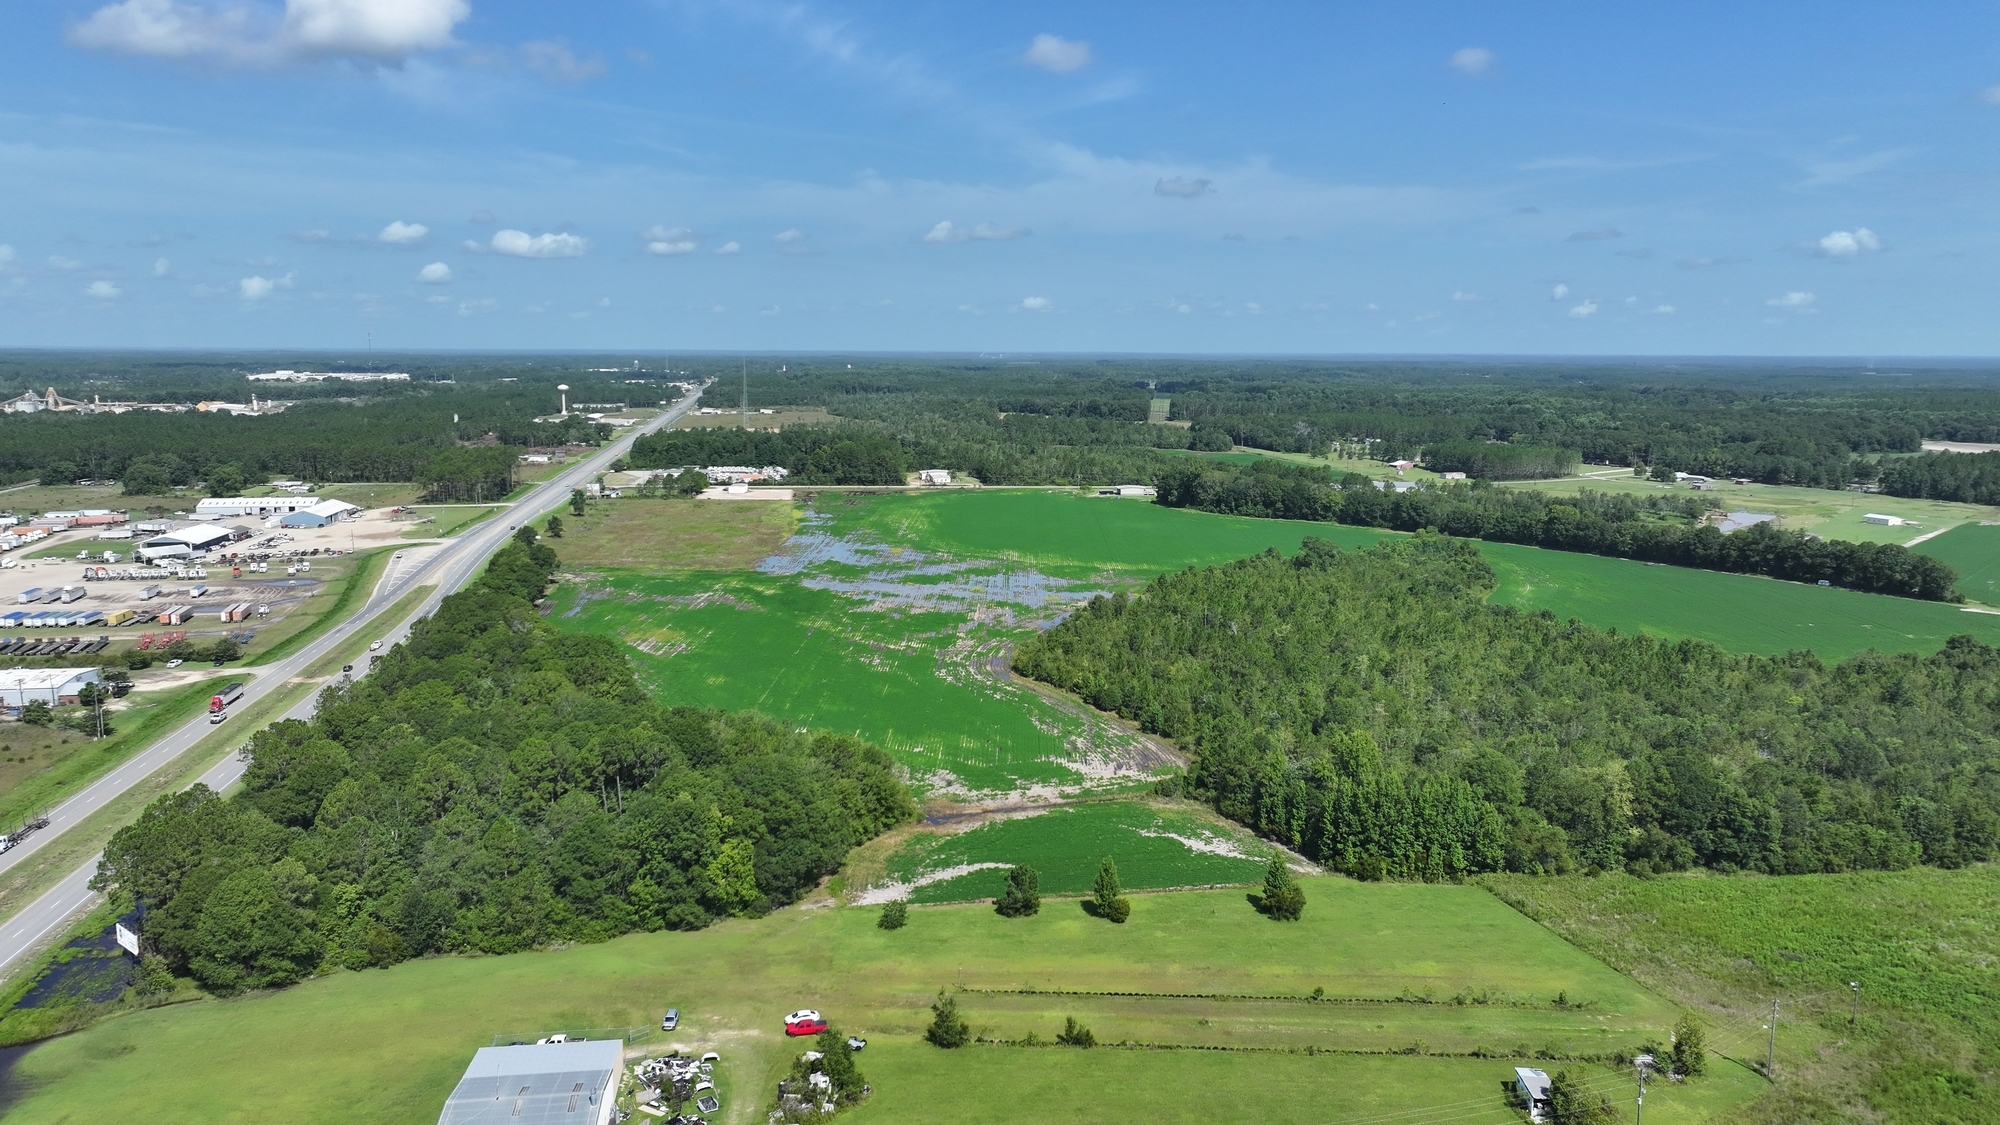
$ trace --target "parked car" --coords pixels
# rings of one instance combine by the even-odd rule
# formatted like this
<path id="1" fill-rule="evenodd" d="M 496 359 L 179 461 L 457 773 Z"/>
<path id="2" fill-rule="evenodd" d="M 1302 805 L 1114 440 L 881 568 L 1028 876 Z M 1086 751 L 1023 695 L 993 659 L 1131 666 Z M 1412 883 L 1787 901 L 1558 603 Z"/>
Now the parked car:
<path id="1" fill-rule="evenodd" d="M 862 1038 L 851 1036 L 847 1040 L 847 1045 L 851 1051 L 860 1051 L 865 1048 L 867 1041 Z"/>
<path id="2" fill-rule="evenodd" d="M 166 667 L 170 669 L 177 668 L 184 662 L 179 659 L 172 659 L 167 662 Z"/>
<path id="3" fill-rule="evenodd" d="M 815 1035 L 826 1030 L 829 1026 L 817 1010 L 806 1009 L 791 1014 L 785 1020 L 785 1033 L 789 1036 L 798 1037 Z"/>
<path id="4" fill-rule="evenodd" d="M 817 1021 L 821 1020 L 821 1014 L 818 1010 L 808 1009 L 801 1009 L 785 1017 L 786 1023 Z"/>
<path id="5" fill-rule="evenodd" d="M 677 1008 L 670 1008 L 664 1014 L 661 1025 L 663 1031 L 674 1031 L 677 1027 L 679 1015 Z"/>

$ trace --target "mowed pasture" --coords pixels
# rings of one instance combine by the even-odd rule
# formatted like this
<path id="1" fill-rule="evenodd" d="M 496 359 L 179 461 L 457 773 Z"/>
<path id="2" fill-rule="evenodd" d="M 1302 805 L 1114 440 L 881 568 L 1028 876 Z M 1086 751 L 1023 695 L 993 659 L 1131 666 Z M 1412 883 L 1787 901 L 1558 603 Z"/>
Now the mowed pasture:
<path id="1" fill-rule="evenodd" d="M 912 836 L 885 864 L 886 878 L 913 889 L 910 900 L 921 903 L 970 901 L 998 895 L 1006 872 L 994 865 L 1034 867 L 1044 895 L 1079 895 L 1090 892 L 1102 858 L 1115 857 L 1122 885 L 1133 890 L 1257 883 L 1274 848 L 1200 806 L 1182 802 L 1132 800 L 1089 802 L 1056 807 L 1038 813 L 993 820 L 966 831 L 949 834 L 921 833 Z M 975 865 L 982 869 L 925 883 L 925 877 Z"/>
<path id="2" fill-rule="evenodd" d="M 777 549 L 795 531 L 799 511 L 794 504 L 758 501 L 704 501 L 628 496 L 588 503 L 584 516 L 576 517 L 566 508 L 556 513 L 563 520 L 564 538 L 550 541 L 567 569 L 606 567 L 646 571 L 698 569 L 717 570 L 748 568 Z"/>
<path id="3" fill-rule="evenodd" d="M 1824 538 L 1860 542 L 1905 543 L 1925 533 L 1976 521 L 2000 519 L 2000 507 L 1946 501 L 1902 498 L 1880 494 L 1755 483 L 1738 486 L 1725 482 L 1714 492 L 1702 494 L 1718 500 L 1727 511 L 1745 510 L 1778 514 L 1783 528 L 1807 531 Z M 1533 489 L 1556 494 L 1572 494 L 1583 489 L 1645 497 L 1666 494 L 1688 495 L 1690 485 L 1669 485 L 1622 474 L 1586 479 L 1508 483 L 1502 487 Z M 1871 513 L 1892 515 L 1912 522 L 1904 525 L 1867 524 L 1862 517 Z"/>
<path id="4" fill-rule="evenodd" d="M 1138 895 L 1123 927 L 1085 916 L 1074 900 L 1049 902 L 1037 918 L 1001 919 L 985 906 L 916 907 L 902 931 L 879 930 L 875 908 L 793 908 L 692 933 L 636 934 L 601 944 L 502 957 L 442 957 L 314 980 L 280 993 L 140 1011 L 32 1048 L 8 1078 L 10 1123 L 99 1120 L 109 1107 L 143 1106 L 155 1125 L 276 1120 L 302 1125 L 431 1121 L 473 1051 L 498 1035 L 574 1028 L 653 1027 L 667 1005 L 682 1010 L 682 1031 L 653 1042 L 722 1053 L 731 1082 L 721 1125 L 761 1124 L 772 1085 L 799 1046 L 780 1035 L 781 1014 L 808 1005 L 871 1043 L 859 1060 L 878 1097 L 855 1113 L 855 1121 L 1003 1120 L 1101 1121 L 1113 1096 L 1163 1122 L 1337 1121 L 1365 1113 L 1404 1112 L 1416 1119 L 1507 1121 L 1502 1089 L 1518 1059 L 1472 1053 L 1600 1054 L 1664 1035 L 1679 1012 L 1671 1003 L 1577 951 L 1477 887 L 1367 884 L 1313 877 L 1304 921 L 1277 924 L 1251 911 L 1239 890 Z M 1067 1015 L 1091 1024 L 1101 1042 L 1233 1051 L 977 1046 L 947 1054 L 919 1041 L 938 991 L 954 990 L 975 1031 L 988 1039 L 1050 1038 Z M 1649 1120 L 1689 1123 L 1760 1094 L 1763 1081 L 1720 1062 L 1715 1077 L 1648 1101 Z M 1612 1072 L 1587 1066 L 1609 1090 L 1623 1089 Z"/>

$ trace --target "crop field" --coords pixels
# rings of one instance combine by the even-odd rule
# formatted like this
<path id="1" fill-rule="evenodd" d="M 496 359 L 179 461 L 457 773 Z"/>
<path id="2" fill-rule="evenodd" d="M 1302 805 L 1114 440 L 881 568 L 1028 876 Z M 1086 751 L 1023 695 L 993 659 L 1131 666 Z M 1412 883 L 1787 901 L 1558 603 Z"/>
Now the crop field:
<path id="1" fill-rule="evenodd" d="M 1001 867 L 1025 865 L 1036 869 L 1043 894 L 1084 894 L 1091 889 L 1102 857 L 1115 858 L 1123 886 L 1135 890 L 1256 883 L 1274 849 L 1198 806 L 1175 802 L 1101 801 L 1058 807 L 1026 817 L 995 820 L 954 835 L 916 834 L 886 863 L 886 875 L 896 889 L 918 903 L 966 901 L 997 896 L 1004 877 Z M 864 899 L 887 898 L 879 890 Z"/>
<path id="2" fill-rule="evenodd" d="M 1991 605 L 2000 605 L 2000 524 L 1967 524 L 1956 527 L 1942 535 L 1918 545 L 1912 550 L 1935 558 L 1953 567 L 1959 573 L 1955 590 L 1968 599 Z"/>
<path id="3" fill-rule="evenodd" d="M 1617 1073 L 1559 1058 L 1624 1049 L 1665 1034 L 1679 1011 L 1664 999 L 1586 956 L 1477 887 L 1370 884 L 1310 877 L 1304 921 L 1277 924 L 1251 911 L 1239 890 L 1138 895 L 1123 927 L 1085 916 L 1074 903 L 1048 904 L 1036 918 L 1001 919 L 985 906 L 917 907 L 904 930 L 880 931 L 873 907 L 789 909 L 692 933 L 633 934 L 610 942 L 504 957 L 426 959 L 379 971 L 337 973 L 276 994 L 187 1003 L 130 1014 L 34 1047 L 14 1066 L 9 1123 L 96 1120 L 107 1106 L 145 1105 L 155 1125 L 268 1119 L 312 1125 L 431 1121 L 473 1050 L 499 1034 L 574 1028 L 656 1027 L 661 1008 L 680 1007 L 683 1025 L 668 1044 L 721 1053 L 730 1082 L 718 1125 L 761 1125 L 768 1091 L 797 1048 L 777 1032 L 782 1013 L 807 1004 L 871 1043 L 857 1061 L 877 1093 L 855 1122 L 937 1121 L 941 1104 L 963 1107 L 965 1120 L 1020 1120 L 1026 1110 L 1061 1121 L 1104 1121 L 1106 1090 L 1146 1120 L 1173 1122 L 1333 1121 L 1386 1112 L 1413 1121 L 1509 1122 L 1502 1089 L 1516 1063 L 1579 1066 L 1622 1099 L 1629 1089 Z M 991 1040 L 1049 1039 L 1068 1015 L 1091 1025 L 1101 1043 L 1131 1042 L 1164 1049 L 1069 1049 L 983 1044 L 946 1054 L 919 1041 L 939 989 L 955 990 L 974 1031 Z M 1648 1121 L 1688 1124 L 1759 1096 L 1767 1086 L 1750 1072 L 1717 1058 L 1712 1077 L 1647 1098 Z M 249 1067 L 229 1044 L 281 1045 L 282 1057 Z"/>
<path id="4" fill-rule="evenodd" d="M 994 490 L 876 496 L 822 495 L 801 521 L 791 505 L 622 500 L 599 504 L 555 545 L 567 568 L 581 574 L 557 591 L 555 618 L 561 625 L 619 637 L 643 681 L 664 700 L 768 713 L 802 724 L 857 733 L 890 749 L 925 790 L 942 793 L 1055 792 L 1126 782 L 1173 762 L 1171 751 L 1073 702 L 1015 681 L 1005 668 L 1011 643 L 1095 594 L 1135 586 L 1165 570 L 1228 562 L 1273 547 L 1291 553 L 1308 534 L 1360 549 L 1393 533 L 1323 524 L 1228 517 L 1058 491 Z M 1865 649 L 1931 652 L 1957 632 L 2000 644 L 2000 616 L 1964 613 L 1956 607 L 1769 580 L 1501 544 L 1485 544 L 1501 584 L 1494 600 L 1620 630 L 1705 639 L 1735 651 L 1773 654 L 1806 647 L 1833 661 Z"/>
<path id="5" fill-rule="evenodd" d="M 1629 632 L 1644 631 L 1657 637 L 1706 639 L 1730 651 L 1771 655 L 1806 648 L 1832 662 L 1872 647 L 1885 652 L 1936 652 L 1952 634 L 1970 634 L 1989 644 L 2000 644 L 2000 616 L 1965 612 L 1957 606 L 1782 581 L 1507 544 L 1486 543 L 1480 549 L 1500 580 L 1492 600 Z"/>

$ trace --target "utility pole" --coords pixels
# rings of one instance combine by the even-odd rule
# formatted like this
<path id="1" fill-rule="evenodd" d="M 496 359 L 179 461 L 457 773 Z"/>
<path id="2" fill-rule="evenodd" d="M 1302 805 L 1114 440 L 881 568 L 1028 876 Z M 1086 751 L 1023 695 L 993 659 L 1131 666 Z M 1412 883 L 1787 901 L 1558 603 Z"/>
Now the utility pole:
<path id="1" fill-rule="evenodd" d="M 1767 1051 L 1767 1078 L 1775 1078 L 1775 1036 L 1778 1022 L 1779 1006 L 1778 998 L 1773 999 L 1773 1012 L 1769 1026 L 1769 1045 Z"/>
<path id="2" fill-rule="evenodd" d="M 1858 1024 L 1858 1005 L 1860 985 L 1858 981 L 1851 981 L 1850 986 L 1853 996 L 1853 1002 L 1850 1021 L 1850 1028 L 1855 1029 Z"/>
<path id="3" fill-rule="evenodd" d="M 1635 1061 L 1637 1074 L 1638 1090 L 1635 1105 L 1635 1125 L 1643 1125 L 1643 1100 L 1645 1091 L 1646 1071 L 1646 1060 L 1649 1056 L 1641 1055 Z"/>

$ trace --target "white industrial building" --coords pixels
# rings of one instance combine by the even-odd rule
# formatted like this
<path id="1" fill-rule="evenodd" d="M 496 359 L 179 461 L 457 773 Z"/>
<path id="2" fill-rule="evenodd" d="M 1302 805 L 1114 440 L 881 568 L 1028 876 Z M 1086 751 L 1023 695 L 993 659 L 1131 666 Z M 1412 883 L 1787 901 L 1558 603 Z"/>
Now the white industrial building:
<path id="1" fill-rule="evenodd" d="M 77 703 L 83 685 L 101 683 L 98 668 L 23 668 L 0 671 L 0 706 L 18 708 L 33 700 L 41 700 L 52 705 L 73 705 Z"/>
<path id="2" fill-rule="evenodd" d="M 329 380 L 353 382 L 397 381 L 406 382 L 412 377 L 406 373 L 363 373 L 303 372 L 286 369 L 281 369 L 270 372 L 247 374 L 245 379 L 255 382 L 279 382 L 294 383 L 323 382 Z"/>
<path id="3" fill-rule="evenodd" d="M 325 499 L 279 517 L 279 526 L 299 528 L 322 527 L 362 510 L 358 505 L 334 499 Z"/>
<path id="4" fill-rule="evenodd" d="M 316 501 L 309 497 L 286 496 L 282 497 L 251 497 L 205 498 L 197 502 L 196 515 L 223 518 L 245 516 L 264 517 L 287 514 L 312 506 Z"/>
<path id="5" fill-rule="evenodd" d="M 480 1048 L 439 1114 L 439 1125 L 610 1125 L 623 1057 L 623 1040 L 594 1040 Z"/>

